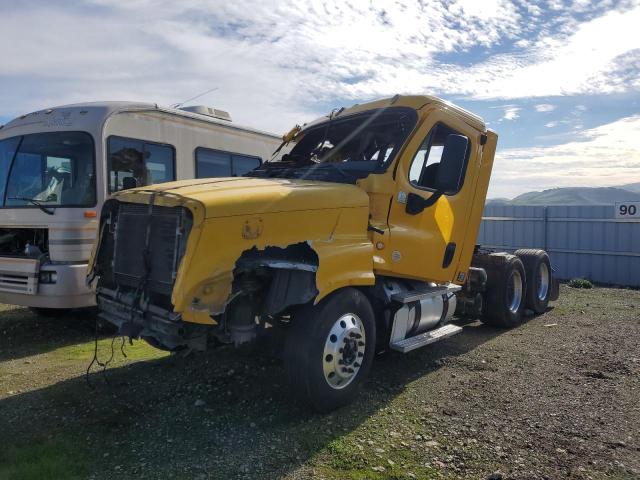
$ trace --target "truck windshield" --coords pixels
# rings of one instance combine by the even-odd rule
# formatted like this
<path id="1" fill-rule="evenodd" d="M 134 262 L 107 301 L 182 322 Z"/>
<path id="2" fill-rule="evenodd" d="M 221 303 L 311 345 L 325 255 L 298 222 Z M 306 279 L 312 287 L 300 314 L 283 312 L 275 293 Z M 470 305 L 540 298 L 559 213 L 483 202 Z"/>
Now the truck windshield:
<path id="1" fill-rule="evenodd" d="M 32 134 L 0 140 L 0 207 L 9 208 L 21 207 L 40 208 L 44 206 L 53 207 L 90 207 L 96 205 L 95 159 L 93 139 L 87 132 L 52 132 Z"/>
<path id="2" fill-rule="evenodd" d="M 347 116 L 343 118 L 335 114 L 325 122 L 310 127 L 299 134 L 294 146 L 289 153 L 282 155 L 279 161 L 269 162 L 246 175 L 250 176 L 290 178 L 305 178 L 346 183 L 354 183 L 356 179 L 364 177 L 371 173 L 380 173 L 390 165 L 416 123 L 417 115 L 413 109 L 398 107 L 390 107 Z"/>

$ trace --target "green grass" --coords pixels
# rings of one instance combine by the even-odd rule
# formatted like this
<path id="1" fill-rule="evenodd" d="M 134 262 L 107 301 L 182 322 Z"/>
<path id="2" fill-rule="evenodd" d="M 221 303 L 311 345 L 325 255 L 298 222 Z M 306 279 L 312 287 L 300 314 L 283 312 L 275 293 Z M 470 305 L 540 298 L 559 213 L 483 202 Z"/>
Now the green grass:
<path id="1" fill-rule="evenodd" d="M 142 340 L 136 341 L 131 345 L 125 340 L 124 350 L 126 358 L 122 356 L 121 349 L 122 340 L 118 337 L 113 343 L 114 358 L 113 359 L 113 364 L 123 363 L 126 361 L 136 361 L 151 360 L 166 357 L 169 353 L 152 347 Z M 94 353 L 94 341 L 61 347 L 51 352 L 52 356 L 58 361 L 90 361 Z M 98 340 L 98 355 L 101 360 L 107 360 L 111 355 L 112 338 L 107 338 Z"/>
<path id="2" fill-rule="evenodd" d="M 0 450 L 0 478 L 4 480 L 40 480 L 45 479 L 68 480 L 84 478 L 88 471 L 88 463 L 86 455 L 82 448 L 68 440 L 54 439 L 27 445 L 12 445 Z"/>
<path id="3" fill-rule="evenodd" d="M 390 445 L 382 438 L 375 446 L 383 446 L 384 452 L 379 456 L 375 454 L 375 448 L 365 443 L 359 446 L 353 434 L 348 434 L 332 440 L 314 456 L 313 463 L 318 471 L 322 473 L 322 478 L 335 479 L 361 480 L 366 479 L 374 480 L 411 479 L 410 473 L 414 474 L 415 478 L 426 479 L 436 478 L 438 474 L 434 468 L 425 466 L 423 461 L 416 459 L 414 453 L 408 449 Z M 384 467 L 384 471 L 377 471 L 372 468 Z M 394 463 L 389 463 L 388 459 L 392 459 Z"/>
<path id="4" fill-rule="evenodd" d="M 568 286 L 574 288 L 580 288 L 589 289 L 593 288 L 593 285 L 589 280 L 581 278 L 573 278 L 575 279 L 571 279 L 568 283 Z"/>
<path id="5" fill-rule="evenodd" d="M 344 471 L 352 471 L 360 469 L 367 468 L 366 460 L 362 456 L 358 454 L 358 451 L 354 444 L 343 437 L 344 438 L 337 438 L 329 442 L 326 447 L 326 451 L 329 457 L 329 462 L 332 468 Z"/>

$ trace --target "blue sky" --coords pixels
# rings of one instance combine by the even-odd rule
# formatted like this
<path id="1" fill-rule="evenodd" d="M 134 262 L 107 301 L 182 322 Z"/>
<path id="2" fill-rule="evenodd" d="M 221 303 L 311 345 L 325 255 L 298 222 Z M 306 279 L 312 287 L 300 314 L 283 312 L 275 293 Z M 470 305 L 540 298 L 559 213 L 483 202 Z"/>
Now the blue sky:
<path id="1" fill-rule="evenodd" d="M 640 181 L 640 0 L 613 1 L 555 0 L 337 1 L 285 2 L 281 1 L 145 0 L 29 1 L 0 3 L 0 123 L 28 111 L 67 103 L 97 100 L 137 100 L 173 104 L 217 86 L 215 91 L 195 101 L 231 111 L 234 121 L 280 133 L 335 108 L 399 93 L 423 93 L 439 95 L 480 115 L 501 136 L 489 195 L 512 197 L 526 191 L 565 186 L 611 186 Z"/>

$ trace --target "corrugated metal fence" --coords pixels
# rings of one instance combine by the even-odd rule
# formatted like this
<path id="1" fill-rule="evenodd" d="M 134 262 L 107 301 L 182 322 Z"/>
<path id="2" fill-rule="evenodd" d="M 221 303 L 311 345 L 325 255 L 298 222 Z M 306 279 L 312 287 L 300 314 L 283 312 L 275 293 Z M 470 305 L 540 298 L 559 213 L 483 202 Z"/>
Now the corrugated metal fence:
<path id="1" fill-rule="evenodd" d="M 627 286 L 640 287 L 640 223 L 615 218 L 614 206 L 504 206 L 490 205 L 485 208 L 478 238 L 480 244 L 509 251 L 521 248 L 544 248 L 549 254 L 560 279 L 585 278 L 597 282 Z"/>

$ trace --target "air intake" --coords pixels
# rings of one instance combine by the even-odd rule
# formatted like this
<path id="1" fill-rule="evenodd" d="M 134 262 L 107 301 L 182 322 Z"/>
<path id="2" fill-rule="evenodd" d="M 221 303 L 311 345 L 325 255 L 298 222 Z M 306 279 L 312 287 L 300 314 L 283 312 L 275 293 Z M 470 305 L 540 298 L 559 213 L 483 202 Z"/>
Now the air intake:
<path id="1" fill-rule="evenodd" d="M 229 113 L 225 111 L 201 105 L 182 107 L 181 106 L 180 110 L 207 116 L 231 122 L 232 121 L 231 117 Z"/>

